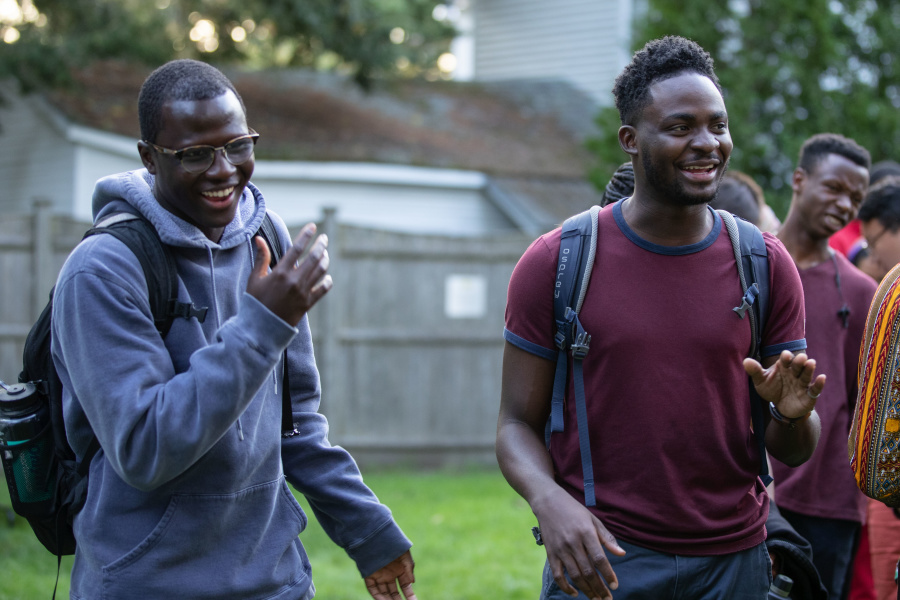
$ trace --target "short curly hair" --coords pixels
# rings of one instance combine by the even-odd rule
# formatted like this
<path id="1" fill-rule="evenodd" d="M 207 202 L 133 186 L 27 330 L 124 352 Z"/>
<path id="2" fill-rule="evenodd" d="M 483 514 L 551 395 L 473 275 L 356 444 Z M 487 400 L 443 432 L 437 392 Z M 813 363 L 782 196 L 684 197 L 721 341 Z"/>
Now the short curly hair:
<path id="1" fill-rule="evenodd" d="M 721 181 L 716 196 L 710 204 L 713 208 L 725 210 L 742 218 L 758 226 L 760 225 L 762 208 L 765 203 L 762 190 L 758 184 L 748 175 L 740 171 L 728 170 Z"/>
<path id="2" fill-rule="evenodd" d="M 606 186 L 601 198 L 600 206 L 603 207 L 629 197 L 633 195 L 635 186 L 633 164 L 630 160 L 619 166 Z"/>
<path id="3" fill-rule="evenodd" d="M 893 232 L 900 230 L 900 176 L 886 176 L 875 185 L 870 188 L 858 211 L 858 218 L 863 222 L 869 222 L 876 218 L 884 228 Z"/>
<path id="4" fill-rule="evenodd" d="M 819 133 L 807 139 L 800 148 L 798 166 L 808 173 L 814 172 L 819 163 L 829 154 L 836 154 L 844 157 L 867 170 L 871 169 L 871 159 L 870 154 L 867 150 L 852 139 L 833 133 Z"/>
<path id="5" fill-rule="evenodd" d="M 710 54 L 694 41 L 678 36 L 667 36 L 649 42 L 633 55 L 631 63 L 626 66 L 616 79 L 612 90 L 622 125 L 633 125 L 642 111 L 650 102 L 650 87 L 653 83 L 671 78 L 686 72 L 695 72 L 710 79 L 721 94 L 722 90 L 714 70 L 714 62 Z"/>
<path id="6" fill-rule="evenodd" d="M 138 112 L 142 140 L 154 144 L 162 126 L 162 108 L 167 101 L 196 101 L 216 98 L 230 91 L 234 93 L 246 114 L 242 99 L 232 83 L 221 71 L 204 62 L 188 59 L 181 59 L 171 61 L 159 67 L 150 74 L 141 86 L 138 102 Z"/>

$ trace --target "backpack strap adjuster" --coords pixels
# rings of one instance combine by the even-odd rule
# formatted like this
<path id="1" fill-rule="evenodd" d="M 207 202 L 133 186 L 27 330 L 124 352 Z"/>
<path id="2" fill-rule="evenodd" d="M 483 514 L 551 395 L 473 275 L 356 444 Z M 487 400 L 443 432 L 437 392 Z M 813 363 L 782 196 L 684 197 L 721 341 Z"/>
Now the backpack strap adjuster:
<path id="1" fill-rule="evenodd" d="M 196 318 L 200 323 L 204 322 L 208 311 L 208 307 L 197 307 L 192 303 L 181 302 L 170 299 L 168 314 L 175 317 L 180 317 L 186 319 Z"/>
<path id="2" fill-rule="evenodd" d="M 756 282 L 753 282 L 747 289 L 742 299 L 741 305 L 732 309 L 742 320 L 745 316 L 747 311 L 750 310 L 756 299 L 759 293 L 759 290 Z"/>
<path id="3" fill-rule="evenodd" d="M 572 355 L 575 360 L 583 360 L 586 356 L 590 347 L 591 335 L 584 330 L 579 320 L 576 315 L 575 319 L 576 335 L 574 340 L 570 347 Z"/>

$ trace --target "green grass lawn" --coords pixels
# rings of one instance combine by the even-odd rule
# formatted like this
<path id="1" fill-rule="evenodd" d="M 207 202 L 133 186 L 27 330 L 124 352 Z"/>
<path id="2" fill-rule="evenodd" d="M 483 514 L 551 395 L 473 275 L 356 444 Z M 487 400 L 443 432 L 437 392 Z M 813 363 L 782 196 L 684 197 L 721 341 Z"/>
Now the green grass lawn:
<path id="1" fill-rule="evenodd" d="M 384 503 L 391 507 L 396 519 L 414 544 L 413 555 L 416 562 L 416 593 L 420 600 L 481 600 L 489 598 L 508 600 L 536 600 L 540 591 L 540 575 L 545 555 L 543 549 L 535 545 L 529 529 L 536 523 L 528 506 L 508 485 L 497 470 L 474 469 L 462 471 L 414 472 L 365 472 L 366 481 Z M 28 600 L 50 598 L 56 574 L 56 559 L 41 546 L 24 520 L 18 518 L 12 527 L 7 526 L 5 513 L 10 504 L 5 484 L 0 486 L 0 600 Z M 369 597 L 354 564 L 343 551 L 330 541 L 319 526 L 303 498 L 298 498 L 310 517 L 310 525 L 300 536 L 311 559 L 318 598 L 325 600 L 363 600 Z M 65 557 L 57 598 L 67 598 L 72 557 Z"/>

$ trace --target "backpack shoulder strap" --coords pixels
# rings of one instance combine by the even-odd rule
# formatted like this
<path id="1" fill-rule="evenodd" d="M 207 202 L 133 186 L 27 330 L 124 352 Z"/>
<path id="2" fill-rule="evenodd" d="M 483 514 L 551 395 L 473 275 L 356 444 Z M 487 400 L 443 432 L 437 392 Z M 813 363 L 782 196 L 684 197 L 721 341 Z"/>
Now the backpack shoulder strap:
<path id="1" fill-rule="evenodd" d="M 273 223 L 267 211 L 257 234 L 262 236 L 270 249 L 270 267 L 274 267 L 279 259 L 283 256 L 283 248 Z"/>
<path id="2" fill-rule="evenodd" d="M 758 294 L 755 309 L 758 327 L 758 341 L 757 354 L 762 351 L 761 343 L 770 304 L 770 294 L 769 267 L 767 250 L 764 239 L 760 230 L 749 222 L 739 219 L 737 223 L 740 234 L 741 257 L 745 274 L 749 273 L 748 281 L 755 283 L 758 287 Z"/>
<path id="3" fill-rule="evenodd" d="M 588 210 L 568 218 L 561 227 L 561 242 L 554 293 L 554 318 L 558 321 L 564 320 L 567 307 L 579 313 L 587 289 L 596 252 L 596 238 L 600 206 L 594 206 Z"/>
<path id="4" fill-rule="evenodd" d="M 583 472 L 585 499 L 586 506 L 592 506 L 596 504 L 582 367 L 582 362 L 589 350 L 591 336 L 584 329 L 578 317 L 587 291 L 596 254 L 599 206 L 593 207 L 566 220 L 561 229 L 561 242 L 554 291 L 554 318 L 557 328 L 554 340 L 558 350 L 551 403 L 551 415 L 545 431 L 545 440 L 548 445 L 553 432 L 564 431 L 564 413 L 563 406 L 567 384 L 568 354 L 572 353 L 577 425 Z"/>
<path id="5" fill-rule="evenodd" d="M 597 217 L 599 206 L 566 219 L 561 229 L 561 241 L 554 287 L 554 319 L 556 326 L 554 341 L 558 351 L 557 368 L 554 383 L 554 391 L 551 405 L 550 432 L 564 432 L 563 415 L 563 401 L 565 393 L 567 366 L 566 354 L 573 340 L 573 321 L 579 310 L 590 279 L 591 270 L 596 252 L 596 243 Z"/>
<path id="6" fill-rule="evenodd" d="M 176 265 L 171 253 L 162 242 L 152 224 L 143 217 L 126 213 L 118 213 L 98 223 L 85 233 L 84 238 L 101 233 L 113 235 L 128 247 L 139 261 L 146 279 L 150 306 L 156 328 L 163 337 L 168 333 L 172 323 L 176 317 L 190 318 L 195 317 L 201 322 L 205 319 L 207 307 L 197 308 L 192 304 L 178 302 L 177 297 L 178 290 Z"/>
<path id="7" fill-rule="evenodd" d="M 756 226 L 725 211 L 719 211 L 729 235 L 735 255 L 735 260 L 744 295 L 741 300 L 741 304 L 733 309 L 742 319 L 749 313 L 751 332 L 751 346 L 750 357 L 761 361 L 762 336 L 768 314 L 770 290 L 769 285 L 769 269 L 767 251 L 761 232 Z M 748 380 L 752 424 L 760 458 L 759 476 L 766 486 L 773 480 L 768 468 L 765 443 L 765 420 L 764 401 L 757 393 L 754 385 Z"/>
<path id="8" fill-rule="evenodd" d="M 295 428 L 293 423 L 288 364 L 287 359 L 287 350 L 285 349 L 283 357 L 282 400 L 282 435 L 289 438 L 294 434 Z M 283 247 L 272 220 L 267 212 L 257 234 L 263 238 L 270 250 L 270 268 L 274 268 L 284 253 Z"/>
<path id="9" fill-rule="evenodd" d="M 756 226 L 725 211 L 719 210 L 718 212 L 722 219 L 731 240 L 743 293 L 740 305 L 732 309 L 743 319 L 749 312 L 752 334 L 750 356 L 759 360 L 761 351 L 762 335 L 769 310 L 769 270 L 767 250 L 761 232 Z"/>

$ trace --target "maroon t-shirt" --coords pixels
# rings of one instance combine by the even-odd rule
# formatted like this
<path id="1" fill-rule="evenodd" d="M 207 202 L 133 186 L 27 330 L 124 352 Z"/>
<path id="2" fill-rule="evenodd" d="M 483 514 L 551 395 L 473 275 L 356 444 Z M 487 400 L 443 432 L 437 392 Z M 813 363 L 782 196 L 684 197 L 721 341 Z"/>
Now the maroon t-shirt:
<path id="1" fill-rule="evenodd" d="M 758 476 L 759 458 L 750 424 L 749 383 L 741 363 L 751 349 L 749 319 L 742 319 L 731 309 L 740 304 L 742 293 L 730 239 L 717 213 L 711 233 L 698 244 L 669 248 L 646 242 L 626 225 L 618 202 L 599 213 L 597 255 L 580 319 L 592 338 L 590 350 L 583 363 L 597 504 L 592 511 L 615 536 L 649 549 L 683 555 L 709 555 L 736 552 L 764 542 L 769 499 Z M 537 355 L 555 361 L 553 291 L 560 241 L 559 228 L 537 239 L 520 259 L 509 282 L 505 340 Z M 795 351 L 805 348 L 803 295 L 797 269 L 779 240 L 765 233 L 770 265 L 771 312 L 763 337 L 764 354 L 775 355 L 783 349 Z M 577 499 L 584 501 L 582 470 L 570 368 L 565 415 L 565 432 L 553 434 L 550 451 L 559 484 Z"/>
<path id="2" fill-rule="evenodd" d="M 816 404 L 822 425 L 822 432 L 816 449 L 809 461 L 793 469 L 777 461 L 772 462 L 778 506 L 809 516 L 865 522 L 866 498 L 858 488 L 847 458 L 847 443 L 851 419 L 857 396 L 857 369 L 868 310 L 876 289 L 876 283 L 850 263 L 843 255 L 836 253 L 833 259 L 799 272 L 805 294 L 807 354 L 816 360 L 817 372 L 827 374 L 827 384 Z M 846 329 L 838 312 L 846 304 L 849 311 Z M 840 289 L 836 279 L 836 264 L 840 278 Z"/>

